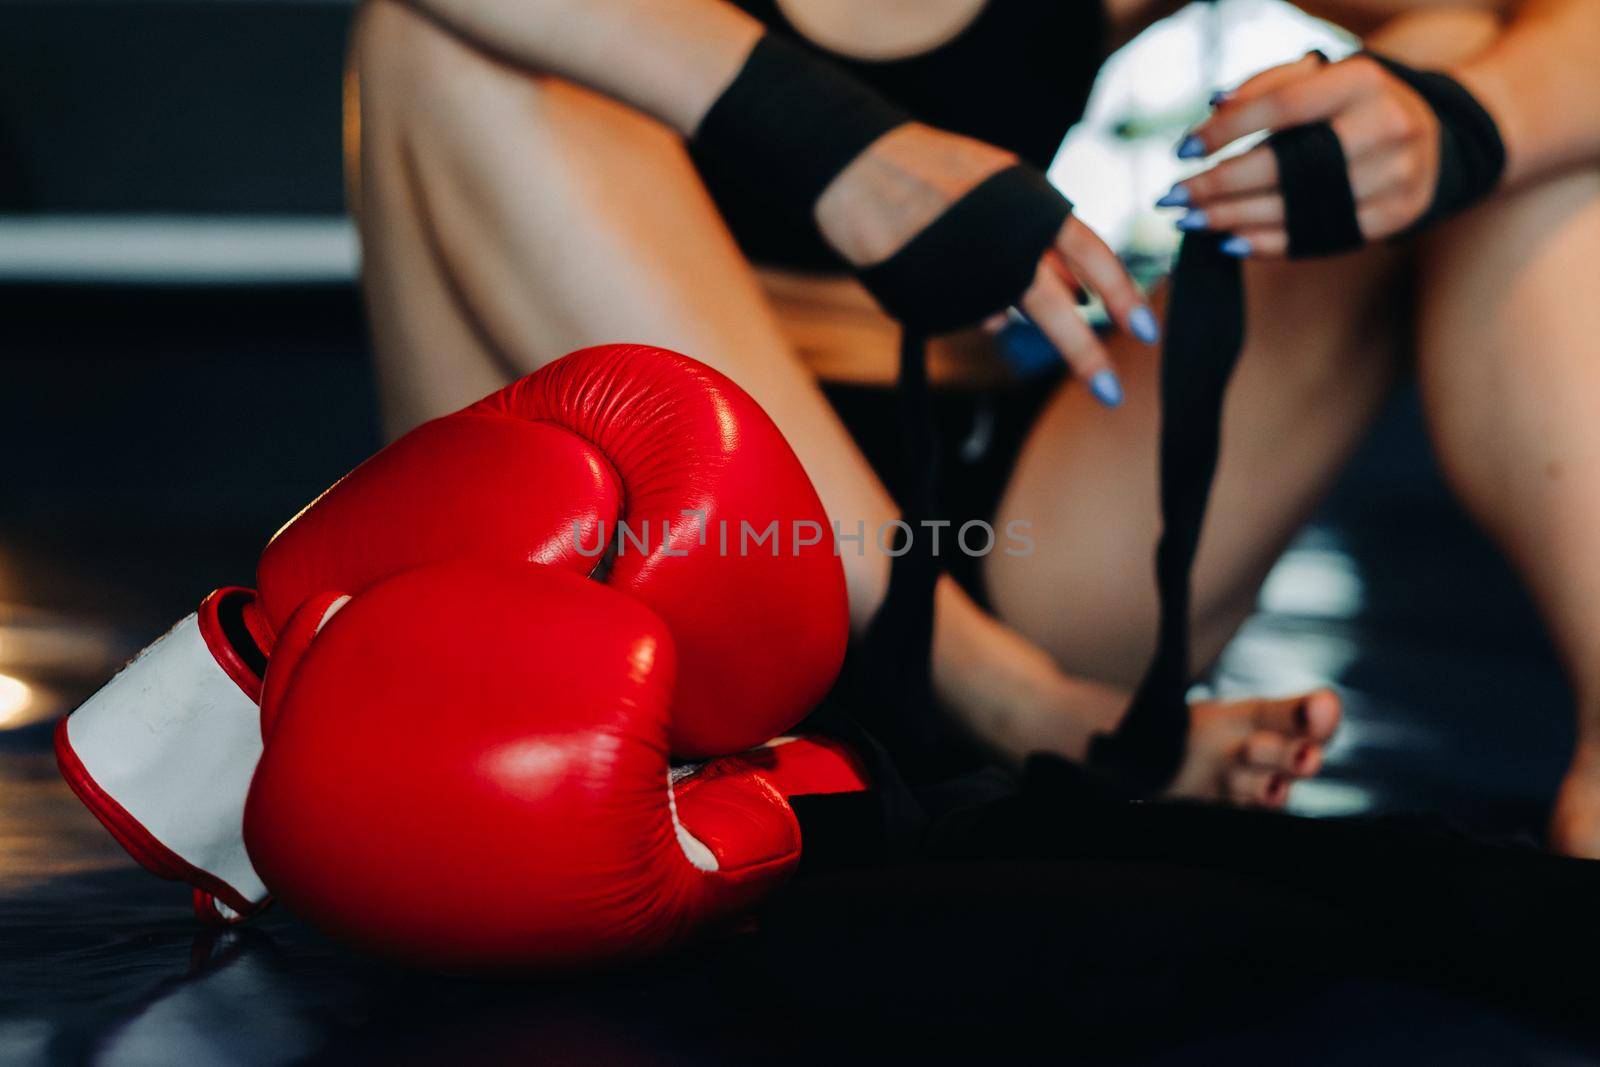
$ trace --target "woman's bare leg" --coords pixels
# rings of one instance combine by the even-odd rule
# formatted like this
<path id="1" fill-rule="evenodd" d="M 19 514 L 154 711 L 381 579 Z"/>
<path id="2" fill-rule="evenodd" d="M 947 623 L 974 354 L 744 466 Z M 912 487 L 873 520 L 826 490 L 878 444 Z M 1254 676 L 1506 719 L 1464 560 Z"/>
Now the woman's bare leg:
<path id="1" fill-rule="evenodd" d="M 874 525 L 894 516 L 893 505 L 783 336 L 747 262 L 739 254 L 674 133 L 637 112 L 560 79 L 533 76 L 484 56 L 398 3 L 376 0 L 363 10 L 355 47 L 363 98 L 362 232 L 383 402 L 391 434 L 463 404 L 577 347 L 615 341 L 644 341 L 688 352 L 728 373 L 756 397 L 790 437 L 835 519 Z M 846 554 L 855 617 L 870 618 L 885 584 L 882 556 Z"/>
<path id="2" fill-rule="evenodd" d="M 574 348 L 607 341 L 645 340 L 690 352 L 732 375 L 766 407 L 796 447 L 831 515 L 850 530 L 861 520 L 872 531 L 896 511 L 787 341 L 753 272 L 738 252 L 675 135 L 635 112 L 559 79 L 539 77 L 497 63 L 390 0 L 372 0 L 361 14 L 355 52 L 363 102 L 360 213 L 383 397 L 391 433 L 462 404 Z M 1063 676 L 1045 653 L 977 608 L 948 580 L 941 585 L 935 648 L 935 682 L 980 737 L 1015 755 L 1045 746 L 1080 753 L 1089 733 L 1119 715 L 1125 693 Z M 885 586 L 887 560 L 846 550 L 844 557 L 857 629 L 875 612 Z M 1262 735 L 1282 763 L 1294 708 L 1283 703 Z M 1251 801 L 1263 800 L 1270 782 L 1262 775 L 1239 784 Z M 1098 620 L 1123 633 L 1135 628 L 1122 619 Z M 1104 480 L 1088 479 L 1083 491 L 1099 492 Z M 1099 513 L 1112 523 L 1124 516 L 1110 507 Z M 1149 585 L 1142 566 L 1135 587 Z"/>
<path id="3" fill-rule="evenodd" d="M 1386 247 L 1313 263 L 1251 265 L 1246 272 L 1248 339 L 1225 403 L 1223 442 L 1216 483 L 1195 567 L 1194 649 L 1197 668 L 1213 659 L 1251 609 L 1265 574 L 1333 480 L 1381 406 L 1400 370 L 1398 339 L 1405 316 L 1393 293 L 1401 256 Z M 1151 560 L 1159 529 L 1156 477 L 1159 365 L 1154 352 L 1113 340 L 1128 399 L 1122 408 L 1106 411 L 1077 383 L 1069 383 L 1051 400 L 1030 436 L 999 509 L 998 522 L 1029 521 L 1037 547 L 1030 557 L 991 555 L 985 564 L 988 586 L 1001 619 L 1049 651 L 1068 672 L 1127 688 L 1136 683 L 1153 650 L 1156 610 Z M 1217 761 L 1241 764 L 1228 772 L 1222 788 L 1237 795 L 1259 786 L 1281 794 L 1289 778 L 1314 771 L 1321 758 L 1315 747 L 1331 735 L 1339 718 L 1337 702 L 1325 694 L 1307 706 L 1299 723 L 1279 703 L 1210 704 L 1197 708 L 1192 771 L 1180 791 L 1206 793 Z"/>
<path id="4" fill-rule="evenodd" d="M 870 534 L 898 512 L 798 357 L 675 136 L 644 116 L 568 83 L 506 67 L 461 43 L 394 0 L 369 0 L 358 23 L 353 54 L 363 101 L 360 218 L 383 405 L 390 434 L 460 406 L 576 347 L 620 340 L 647 341 L 692 353 L 729 374 L 761 401 L 795 447 L 832 517 L 849 533 L 860 521 L 870 533 L 863 550 L 843 549 L 854 629 L 859 632 L 876 612 L 886 589 L 888 564 Z M 1103 687 L 1066 678 L 1044 653 L 980 610 L 949 580 L 941 583 L 933 669 L 939 693 L 983 740 L 1014 757 L 1048 744 L 1080 752 L 1106 701 Z M 892 354 L 896 335 L 881 318 L 851 336 Z"/>
<path id="5" fill-rule="evenodd" d="M 1383 244 L 1330 260 L 1246 264 L 1247 341 L 1225 404 L 1223 445 L 1217 480 L 1195 568 L 1194 647 L 1197 668 L 1212 660 L 1246 617 L 1269 567 L 1332 482 L 1389 393 L 1412 343 L 1411 255 Z M 1125 687 L 1135 683 L 1153 649 L 1156 606 L 1150 563 L 1158 529 L 1156 478 L 1158 360 L 1147 350 L 1116 337 L 1112 342 L 1129 401 L 1115 412 L 1099 408 L 1079 385 L 1069 383 L 1046 409 L 1028 443 L 1001 505 L 1001 518 L 1032 522 L 1039 549 L 1033 557 L 990 556 L 986 576 L 1001 619 L 1047 649 L 1067 671 Z M 1258 725 L 1282 714 L 1281 708 L 1245 704 L 1199 706 L 1190 752 L 1200 755 L 1199 774 L 1223 752 L 1236 752 L 1244 766 L 1283 771 L 1283 743 Z M 1430 12 L 1394 21 L 1371 43 L 1402 58 L 1435 65 L 1480 49 L 1494 32 L 1492 22 L 1476 13 Z M 1304 727 L 1288 735 L 1292 752 L 1326 737 L 1338 720 L 1337 705 L 1320 697 Z"/>
<path id="6" fill-rule="evenodd" d="M 1425 414 L 1446 479 L 1473 515 L 1501 545 L 1532 591 L 1566 666 L 1578 703 L 1578 746 L 1551 824 L 1551 845 L 1569 853 L 1600 859 L 1600 273 L 1600 169 L 1572 173 L 1498 198 L 1431 237 L 1424 247 L 1419 306 L 1418 371 Z"/>

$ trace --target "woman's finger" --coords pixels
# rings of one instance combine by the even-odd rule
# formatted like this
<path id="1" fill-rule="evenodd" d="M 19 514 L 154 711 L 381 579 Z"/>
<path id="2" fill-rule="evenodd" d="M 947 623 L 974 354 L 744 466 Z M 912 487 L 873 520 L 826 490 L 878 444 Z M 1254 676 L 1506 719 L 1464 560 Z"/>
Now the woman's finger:
<path id="1" fill-rule="evenodd" d="M 1057 252 L 1069 276 L 1085 285 L 1100 297 L 1114 321 L 1136 339 L 1148 345 L 1156 344 L 1160 337 L 1159 323 L 1137 286 L 1117 256 L 1094 231 L 1074 218 L 1069 218 L 1057 236 Z"/>
<path id="2" fill-rule="evenodd" d="M 1293 61 L 1269 68 L 1252 76 L 1232 90 L 1217 94 L 1213 99 L 1218 107 L 1232 105 L 1257 99 L 1282 86 L 1309 76 L 1327 65 L 1318 53 L 1311 52 Z"/>
<path id="3" fill-rule="evenodd" d="M 1276 159 L 1271 150 L 1261 146 L 1237 156 L 1224 160 L 1210 169 L 1179 182 L 1157 203 L 1157 207 L 1203 207 L 1227 197 L 1274 191 L 1279 183 Z"/>
<path id="4" fill-rule="evenodd" d="M 1358 205 L 1357 216 L 1361 232 L 1369 241 L 1380 240 L 1400 232 L 1419 217 L 1425 204 L 1420 203 L 1412 190 L 1407 189 L 1372 198 Z"/>
<path id="5" fill-rule="evenodd" d="M 1384 72 L 1376 63 L 1362 56 L 1327 67 L 1281 86 L 1256 98 L 1235 103 L 1231 101 L 1218 109 L 1185 140 L 1179 154 L 1189 159 L 1209 154 L 1245 136 L 1330 119 L 1362 98 L 1381 91 Z"/>
<path id="6" fill-rule="evenodd" d="M 1177 228 L 1182 231 L 1233 231 L 1244 229 L 1282 228 L 1284 224 L 1284 206 L 1282 198 L 1274 193 L 1228 199 L 1207 207 L 1192 209 L 1177 221 Z"/>
<path id="7" fill-rule="evenodd" d="M 1054 268 L 1045 260 L 1041 260 L 1034 281 L 1020 301 L 1021 308 L 1044 333 L 1076 374 L 1086 382 L 1094 396 L 1106 407 L 1119 407 L 1123 397 L 1121 384 L 1102 345 L 1078 312 L 1075 298 Z"/>
<path id="8" fill-rule="evenodd" d="M 1387 93 L 1380 96 L 1363 100 L 1335 117 L 1331 124 L 1348 161 L 1353 164 L 1366 157 L 1391 151 L 1416 140 L 1424 131 L 1402 99 Z"/>
<path id="9" fill-rule="evenodd" d="M 1360 232 L 1367 241 L 1381 240 L 1405 229 L 1420 213 L 1413 191 L 1408 188 L 1380 195 L 1357 203 L 1357 221 Z M 1288 253 L 1287 233 L 1281 224 L 1277 226 L 1246 226 L 1230 227 L 1219 225 L 1213 229 L 1229 234 L 1221 243 L 1221 251 L 1240 259 L 1270 259 L 1286 257 Z"/>
<path id="10" fill-rule="evenodd" d="M 1424 188 L 1420 174 L 1421 166 L 1415 154 L 1392 148 L 1387 151 L 1370 154 L 1350 167 L 1350 179 L 1352 188 L 1358 207 L 1381 198 L 1409 193 L 1415 194 Z"/>

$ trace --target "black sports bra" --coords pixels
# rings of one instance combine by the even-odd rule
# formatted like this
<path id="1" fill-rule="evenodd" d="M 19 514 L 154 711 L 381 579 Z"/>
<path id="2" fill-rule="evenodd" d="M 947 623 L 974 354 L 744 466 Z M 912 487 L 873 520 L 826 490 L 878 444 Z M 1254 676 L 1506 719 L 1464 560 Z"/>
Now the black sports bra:
<path id="1" fill-rule="evenodd" d="M 1041 170 L 1049 164 L 1070 126 L 1080 118 L 1101 59 L 1105 32 L 1103 9 L 1097 0 L 991 0 L 959 34 L 928 51 L 899 59 L 865 60 L 844 56 L 815 44 L 797 30 L 774 0 L 734 0 L 735 4 L 765 24 L 769 31 L 824 57 L 925 122 L 1006 148 Z M 736 178 L 735 170 L 697 151 L 694 158 L 717 204 L 747 254 L 756 261 L 812 269 L 840 269 L 840 260 L 822 241 L 808 215 L 787 215 L 770 202 L 759 182 Z"/>

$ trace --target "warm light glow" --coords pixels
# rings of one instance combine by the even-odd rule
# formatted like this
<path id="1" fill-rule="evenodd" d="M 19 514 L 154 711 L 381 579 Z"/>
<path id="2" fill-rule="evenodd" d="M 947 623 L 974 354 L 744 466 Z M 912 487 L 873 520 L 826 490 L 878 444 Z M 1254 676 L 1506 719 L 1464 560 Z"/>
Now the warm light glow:
<path id="1" fill-rule="evenodd" d="M 15 724 L 31 704 L 33 695 L 31 688 L 24 682 L 8 675 L 0 674 L 0 729 Z"/>

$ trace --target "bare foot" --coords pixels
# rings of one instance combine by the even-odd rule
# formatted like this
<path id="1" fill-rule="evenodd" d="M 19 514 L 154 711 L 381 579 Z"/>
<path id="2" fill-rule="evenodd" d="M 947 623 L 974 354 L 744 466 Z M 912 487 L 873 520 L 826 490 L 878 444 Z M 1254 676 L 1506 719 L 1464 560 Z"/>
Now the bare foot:
<path id="1" fill-rule="evenodd" d="M 1549 827 L 1549 845 L 1552 850 L 1570 856 L 1588 859 L 1600 859 L 1600 742 L 1587 742 L 1579 745 L 1558 793 Z"/>
<path id="2" fill-rule="evenodd" d="M 1295 698 L 1200 702 L 1192 705 L 1188 753 L 1169 794 L 1174 796 L 1225 801 L 1248 807 L 1282 808 L 1295 781 L 1315 775 L 1322 767 L 1324 747 L 1337 729 L 1341 716 L 1340 700 L 1332 690 L 1319 690 Z"/>
<path id="3" fill-rule="evenodd" d="M 942 702 L 974 736 L 1018 765 L 1034 752 L 1053 752 L 1072 760 L 1083 760 L 1094 734 L 1113 729 L 1128 709 L 1130 694 L 1121 688 L 1065 675 L 1046 653 L 974 605 L 948 578 L 940 583 L 934 653 L 934 678 Z M 1335 692 L 1320 690 L 1296 698 L 1194 703 L 1187 752 L 1170 795 L 1258 807 L 1281 808 L 1294 781 L 1315 775 L 1323 763 L 1323 748 L 1338 727 L 1342 708 Z"/>

